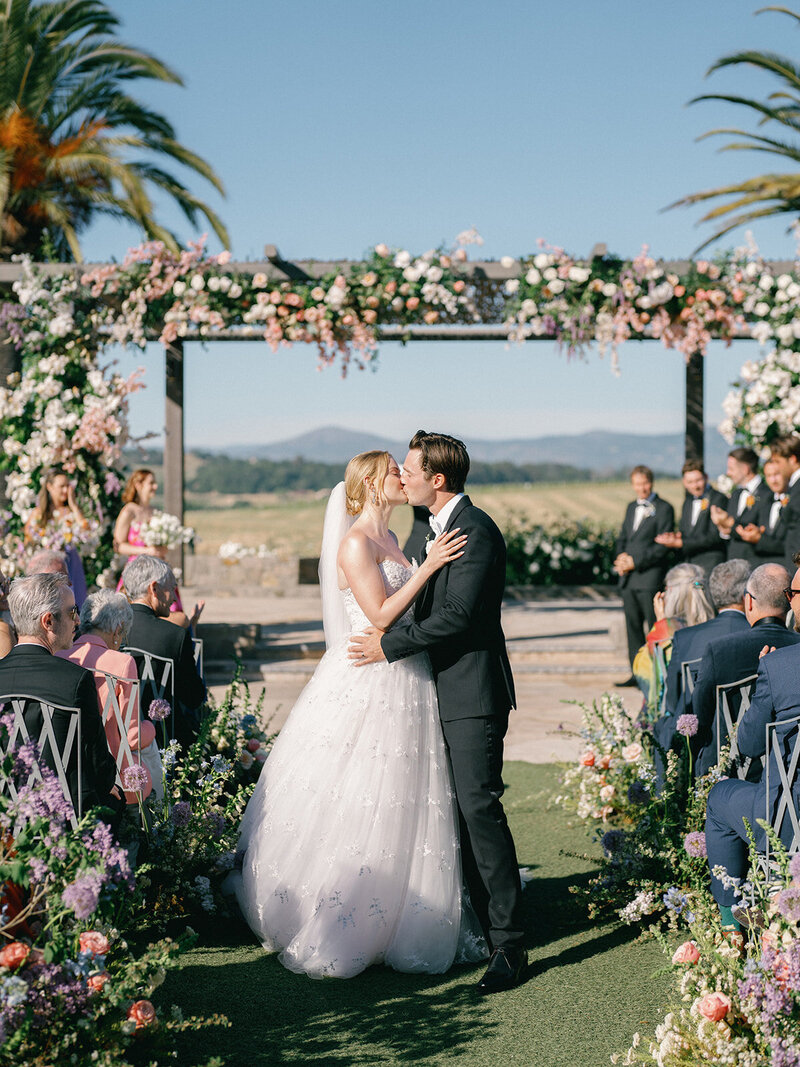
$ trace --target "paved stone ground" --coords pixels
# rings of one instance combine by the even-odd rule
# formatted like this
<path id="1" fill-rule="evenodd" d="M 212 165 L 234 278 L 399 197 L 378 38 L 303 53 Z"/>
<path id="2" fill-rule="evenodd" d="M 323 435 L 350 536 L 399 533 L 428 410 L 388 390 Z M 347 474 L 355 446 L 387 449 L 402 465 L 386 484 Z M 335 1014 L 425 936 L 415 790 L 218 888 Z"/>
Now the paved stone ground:
<path id="1" fill-rule="evenodd" d="M 580 753 L 581 741 L 573 734 L 580 722 L 580 709 L 575 702 L 589 702 L 629 674 L 624 642 L 624 625 L 621 600 L 605 599 L 508 601 L 504 608 L 503 622 L 516 683 L 517 707 L 511 716 L 505 751 L 506 758 L 539 763 L 573 759 Z M 283 724 L 297 696 L 309 678 L 324 647 L 318 590 L 314 587 L 298 587 L 287 595 L 206 596 L 206 606 L 198 631 L 203 637 L 203 624 L 261 624 L 261 640 L 247 664 L 251 688 L 257 693 L 261 684 L 266 687 L 265 708 L 275 729 Z M 213 695 L 220 698 L 230 667 L 227 662 L 206 664 Z M 642 705 L 639 690 L 617 689 L 629 709 L 634 712 Z M 203 595 L 202 589 L 182 589 L 185 604 Z"/>

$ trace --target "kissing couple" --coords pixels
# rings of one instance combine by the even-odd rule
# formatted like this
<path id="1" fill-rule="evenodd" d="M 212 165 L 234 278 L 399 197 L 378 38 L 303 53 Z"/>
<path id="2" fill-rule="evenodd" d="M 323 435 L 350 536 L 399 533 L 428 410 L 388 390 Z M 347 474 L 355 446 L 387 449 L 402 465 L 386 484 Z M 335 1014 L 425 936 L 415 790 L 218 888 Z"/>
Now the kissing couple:
<path id="1" fill-rule="evenodd" d="M 506 546 L 497 525 L 463 493 L 470 460 L 464 443 L 446 434 L 417 432 L 401 468 L 386 451 L 364 452 L 351 460 L 326 509 L 320 565 L 323 618 L 327 650 L 278 737 L 245 812 L 241 827 L 242 872 L 234 879 L 241 912 L 267 951 L 278 951 L 285 967 L 315 977 L 352 977 L 377 962 L 411 973 L 442 973 L 458 962 L 490 961 L 477 989 L 486 994 L 511 988 L 523 981 L 527 963 L 521 918 L 521 886 L 514 844 L 501 802 L 503 740 L 515 694 L 500 618 L 506 567 Z M 434 537 L 426 542 L 419 565 L 406 559 L 388 525 L 395 506 L 427 506 Z"/>

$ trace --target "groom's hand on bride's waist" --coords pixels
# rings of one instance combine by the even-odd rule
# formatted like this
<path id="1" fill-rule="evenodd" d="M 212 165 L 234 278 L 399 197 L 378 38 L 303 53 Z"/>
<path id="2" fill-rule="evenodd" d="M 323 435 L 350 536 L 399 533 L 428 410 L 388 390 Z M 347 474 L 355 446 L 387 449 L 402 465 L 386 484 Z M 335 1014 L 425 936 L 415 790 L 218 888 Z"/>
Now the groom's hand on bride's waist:
<path id="1" fill-rule="evenodd" d="M 348 657 L 357 667 L 385 660 L 385 656 L 381 646 L 381 639 L 385 631 L 373 627 L 369 627 L 361 634 L 352 635 L 348 648 Z"/>

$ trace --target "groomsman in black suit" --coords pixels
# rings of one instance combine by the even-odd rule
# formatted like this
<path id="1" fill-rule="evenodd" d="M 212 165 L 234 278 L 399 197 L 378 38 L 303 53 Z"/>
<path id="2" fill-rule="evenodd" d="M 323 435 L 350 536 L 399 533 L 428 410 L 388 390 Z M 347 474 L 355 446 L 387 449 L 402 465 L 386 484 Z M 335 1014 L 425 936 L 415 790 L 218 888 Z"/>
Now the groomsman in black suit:
<path id="1" fill-rule="evenodd" d="M 686 494 L 679 524 L 679 532 L 659 534 L 655 539 L 658 543 L 681 551 L 683 561 L 702 566 L 707 576 L 717 564 L 725 561 L 728 547 L 711 519 L 711 506 L 727 508 L 728 498 L 710 486 L 702 462 L 698 460 L 687 460 L 682 467 L 682 479 Z"/>
<path id="2" fill-rule="evenodd" d="M 632 667 L 635 656 L 655 620 L 653 596 L 662 588 L 670 551 L 668 547 L 657 542 L 658 536 L 672 531 L 674 526 L 674 508 L 653 491 L 653 472 L 647 467 L 639 464 L 631 471 L 631 482 L 636 498 L 628 506 L 617 543 L 617 556 L 614 562 L 614 569 L 619 577 L 624 609 L 629 660 Z M 627 686 L 637 685 L 632 675 L 620 685 Z"/>
<path id="3" fill-rule="evenodd" d="M 770 459 L 765 466 L 765 479 L 767 475 L 767 466 L 771 468 L 774 491 L 761 504 L 760 510 L 753 520 L 742 529 L 737 528 L 740 537 L 750 543 L 756 555 L 761 558 L 774 558 L 776 562 L 781 562 L 791 574 L 794 568 L 793 557 L 800 548 L 800 436 L 790 435 L 777 440 L 772 444 Z"/>
<path id="4" fill-rule="evenodd" d="M 711 505 L 711 516 L 723 539 L 727 540 L 727 559 L 742 558 L 752 563 L 757 559 L 753 545 L 741 537 L 741 530 L 756 522 L 759 499 L 772 495 L 758 473 L 758 457 L 753 450 L 745 448 L 735 448 L 728 454 L 727 473 L 736 487 L 732 493 L 726 509 Z"/>

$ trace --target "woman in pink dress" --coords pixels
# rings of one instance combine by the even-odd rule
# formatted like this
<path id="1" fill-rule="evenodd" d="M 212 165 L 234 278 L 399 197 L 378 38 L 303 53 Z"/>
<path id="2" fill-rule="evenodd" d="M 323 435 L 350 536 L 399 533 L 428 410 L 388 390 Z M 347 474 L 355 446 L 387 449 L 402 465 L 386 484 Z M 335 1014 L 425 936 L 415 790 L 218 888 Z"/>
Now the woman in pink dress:
<path id="1" fill-rule="evenodd" d="M 126 680 L 135 681 L 138 677 L 134 657 L 118 651 L 124 643 L 133 620 L 133 612 L 125 596 L 108 590 L 102 590 L 87 597 L 80 611 L 80 634 L 70 650 L 56 653 L 62 658 L 68 659 L 93 672 L 98 694 L 99 712 L 106 708 L 103 723 L 110 752 L 116 759 L 122 743 L 120 725 L 109 701 L 108 681 L 103 672 L 114 675 L 120 680 L 114 684 L 123 724 L 127 721 L 132 689 Z M 142 790 L 142 800 L 155 788 L 156 796 L 163 795 L 160 771 L 160 759 L 155 741 L 155 727 L 148 719 L 141 720 L 138 706 L 131 716 L 126 732 L 134 763 L 143 767 L 147 775 L 147 783 Z M 139 795 L 134 792 L 125 792 L 128 805 L 139 804 Z M 121 775 L 132 760 L 124 754 L 119 765 Z"/>
<path id="2" fill-rule="evenodd" d="M 116 521 L 113 534 L 115 552 L 124 557 L 126 563 L 140 555 L 149 555 L 164 559 L 167 551 L 163 546 L 145 545 L 140 532 L 153 515 L 152 501 L 159 486 L 151 469 L 140 468 L 134 471 L 129 478 L 122 495 L 123 507 Z M 182 605 L 179 591 L 176 587 L 175 598 L 170 607 L 169 621 L 185 627 L 195 624 L 200 613 L 197 609 L 191 619 L 186 615 Z M 121 577 L 116 590 L 121 591 L 123 585 Z"/>

